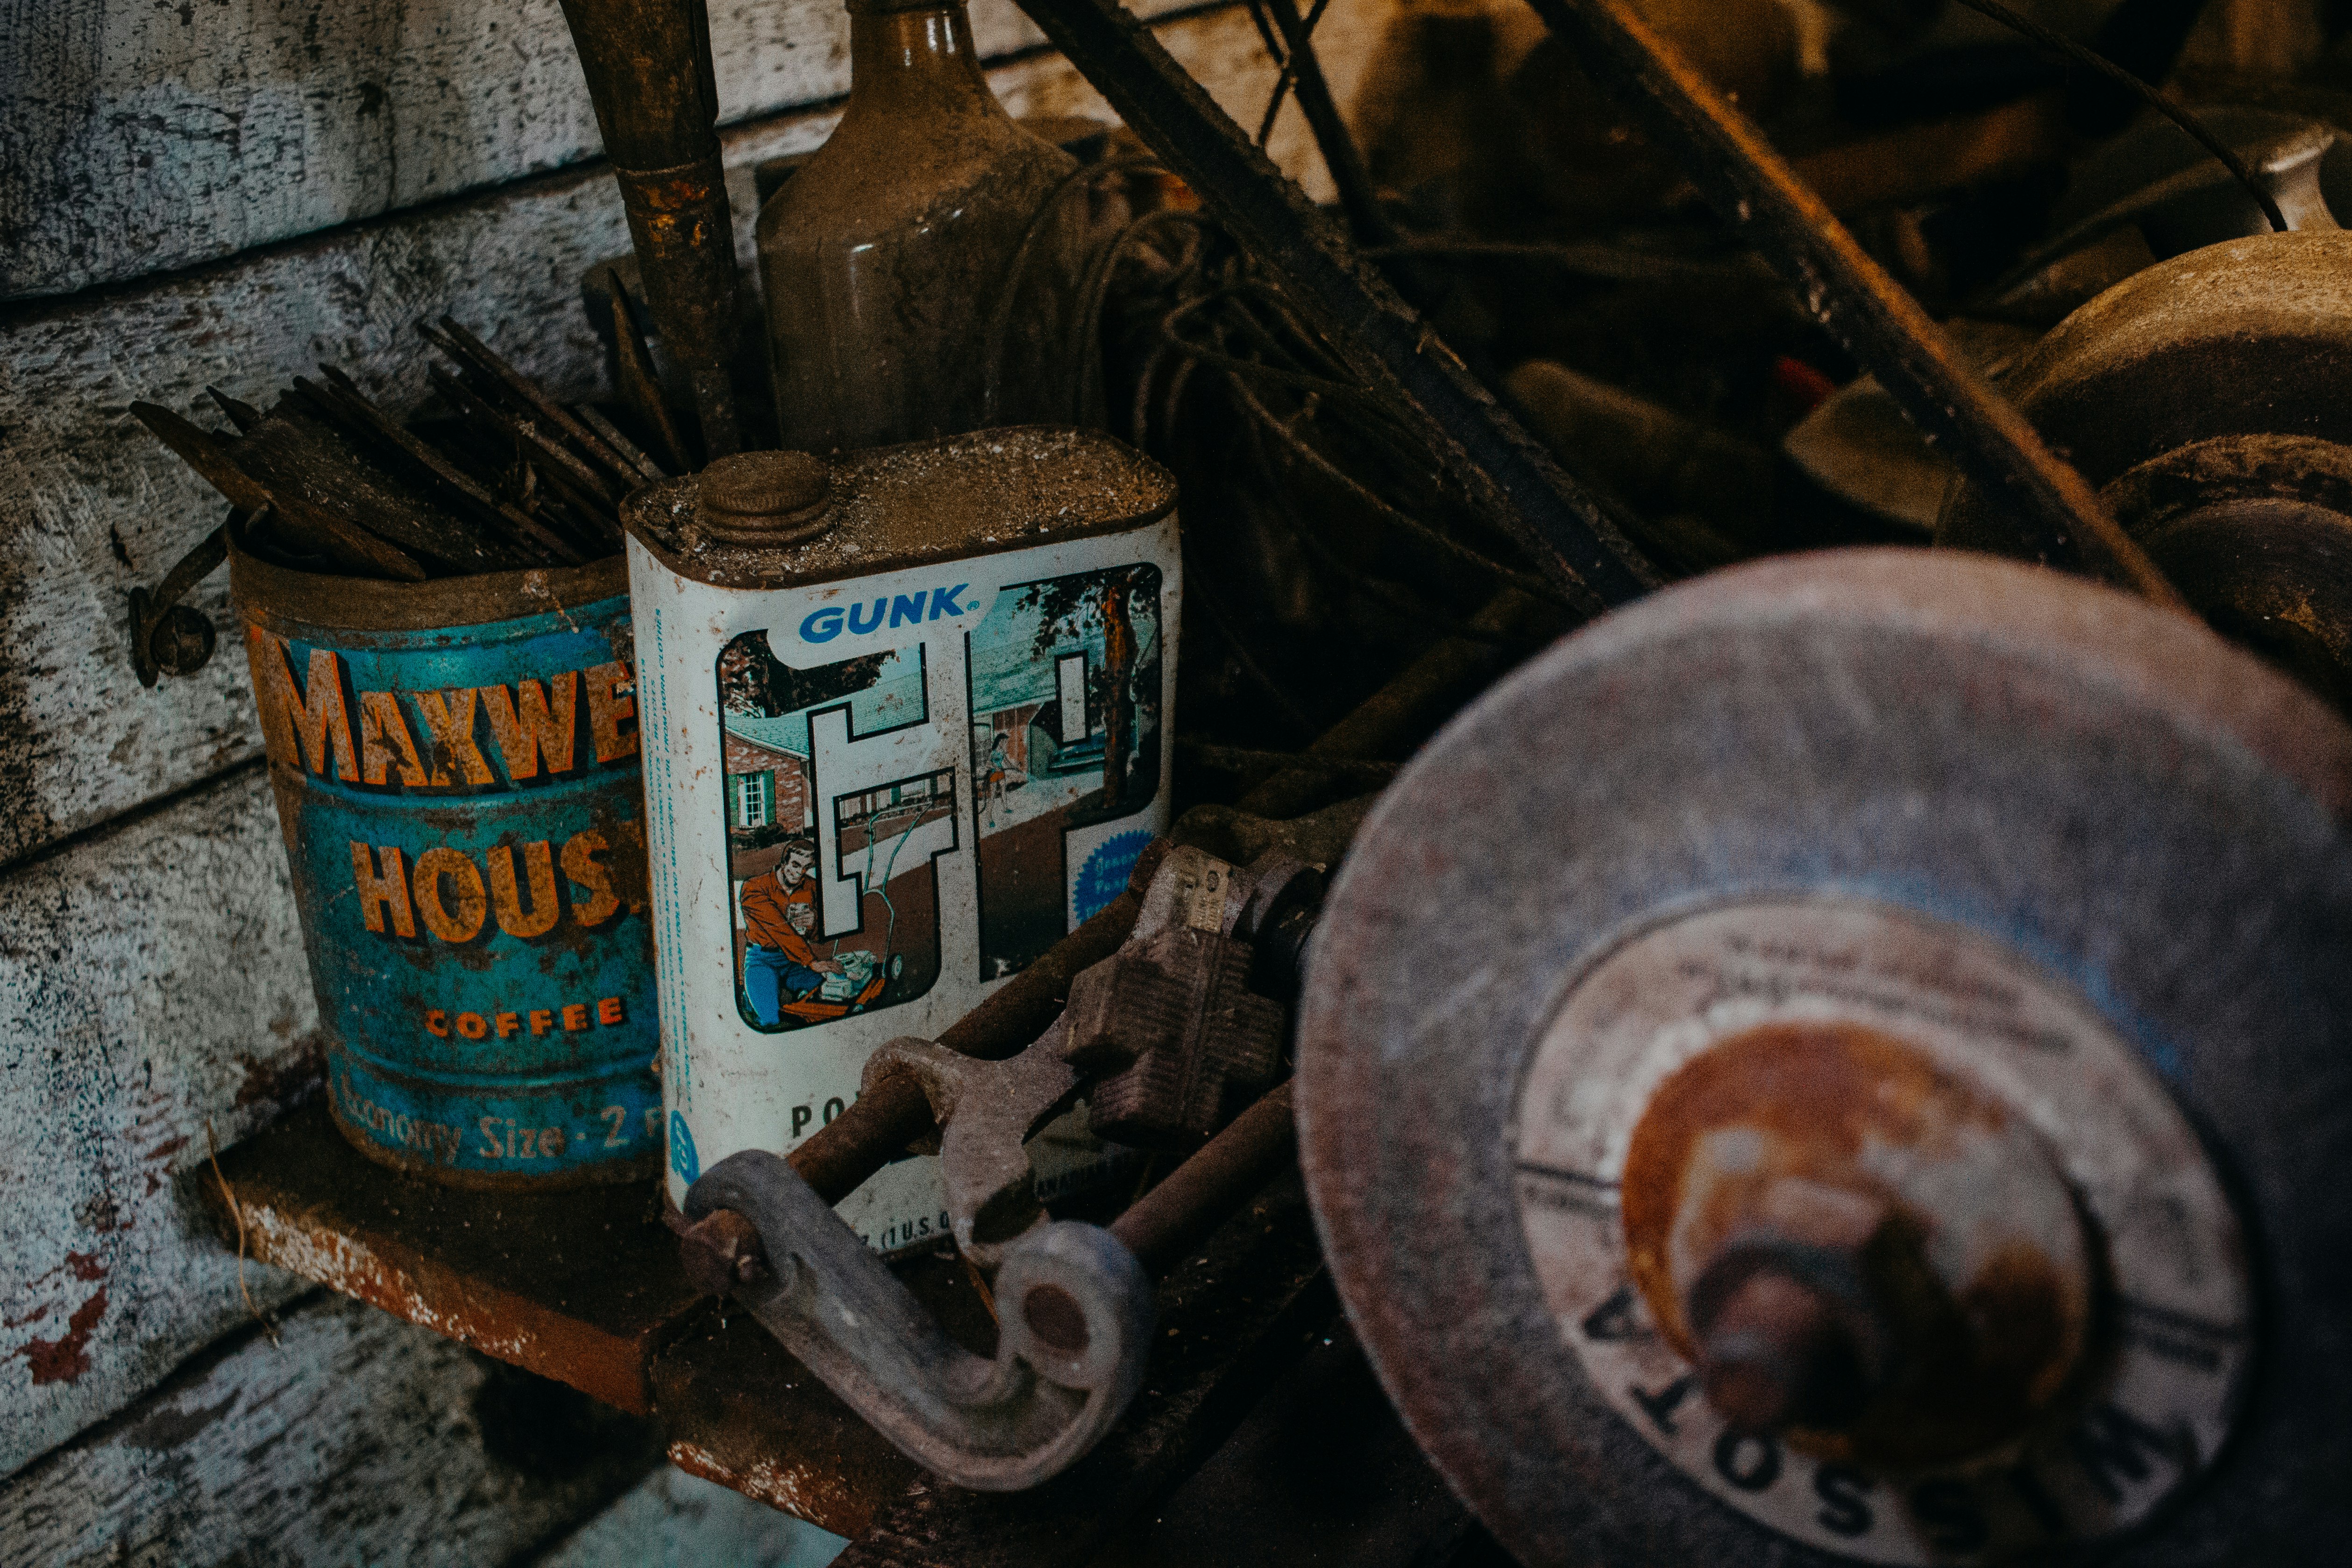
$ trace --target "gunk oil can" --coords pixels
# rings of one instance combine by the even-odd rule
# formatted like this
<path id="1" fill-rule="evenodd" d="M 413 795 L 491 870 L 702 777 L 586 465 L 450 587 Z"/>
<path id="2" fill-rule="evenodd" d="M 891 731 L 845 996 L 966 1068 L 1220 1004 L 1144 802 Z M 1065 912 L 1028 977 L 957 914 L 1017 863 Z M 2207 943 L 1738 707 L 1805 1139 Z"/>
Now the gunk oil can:
<path id="1" fill-rule="evenodd" d="M 1028 425 L 819 458 L 792 452 L 722 457 L 698 476 L 647 486 L 625 508 L 645 752 L 647 842 L 658 977 L 668 1197 L 676 1203 L 705 1167 L 746 1147 L 787 1151 L 852 1103 L 873 1048 L 900 1035 L 934 1038 L 1120 892 L 1138 854 L 1170 819 L 1171 709 L 1181 580 L 1172 476 L 1106 435 Z M 889 1166 L 841 1206 L 868 1244 L 888 1249 L 922 1242 L 945 1228 L 934 1158 Z M 1031 1149 L 1047 1197 L 1108 1175 L 1116 1160 L 1086 1132 L 1083 1107 L 1043 1132 Z"/>

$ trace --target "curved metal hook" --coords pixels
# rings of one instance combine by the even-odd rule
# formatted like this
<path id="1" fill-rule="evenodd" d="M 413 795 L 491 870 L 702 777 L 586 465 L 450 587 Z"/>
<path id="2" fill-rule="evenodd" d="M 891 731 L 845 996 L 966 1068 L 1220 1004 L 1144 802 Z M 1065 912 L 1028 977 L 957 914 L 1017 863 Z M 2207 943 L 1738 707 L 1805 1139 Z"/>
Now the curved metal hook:
<path id="1" fill-rule="evenodd" d="M 904 1452 L 950 1483 L 984 1492 L 1019 1490 L 1049 1479 L 1087 1452 L 1117 1419 L 1140 1386 L 1155 1314 L 1153 1289 L 1139 1262 L 1097 1227 L 1072 1222 L 1044 1223 L 1005 1246 L 995 1281 L 1001 1334 L 993 1361 L 957 1347 L 882 1261 L 780 1155 L 750 1150 L 719 1162 L 689 1188 L 683 1209 L 690 1220 L 724 1207 L 744 1214 L 758 1229 L 770 1269 L 767 1277 L 734 1287 L 734 1294 L 792 1354 Z"/>

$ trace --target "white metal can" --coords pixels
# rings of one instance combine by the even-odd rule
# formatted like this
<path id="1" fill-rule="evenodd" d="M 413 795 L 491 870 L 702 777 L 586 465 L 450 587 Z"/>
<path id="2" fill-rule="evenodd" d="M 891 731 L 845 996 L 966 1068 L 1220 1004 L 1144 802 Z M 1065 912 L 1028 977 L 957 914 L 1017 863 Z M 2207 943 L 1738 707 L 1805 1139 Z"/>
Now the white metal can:
<path id="1" fill-rule="evenodd" d="M 1030 426 L 815 460 L 792 456 L 814 488 L 766 505 L 801 504 L 766 534 L 729 507 L 720 469 L 640 490 L 626 505 L 657 967 L 669 1197 L 677 1202 L 702 1168 L 746 1147 L 786 1151 L 849 1105 L 873 1048 L 898 1035 L 935 1037 L 1120 891 L 1138 853 L 1167 824 L 1181 572 L 1173 478 L 1143 455 L 1094 433 Z M 843 1216 L 877 1248 L 919 1244 L 945 1228 L 935 1158 L 891 1165 L 839 1206 Z M 1032 1150 L 1048 1197 L 1109 1173 L 1113 1158 L 1085 1132 L 1082 1108 L 1042 1134 Z"/>

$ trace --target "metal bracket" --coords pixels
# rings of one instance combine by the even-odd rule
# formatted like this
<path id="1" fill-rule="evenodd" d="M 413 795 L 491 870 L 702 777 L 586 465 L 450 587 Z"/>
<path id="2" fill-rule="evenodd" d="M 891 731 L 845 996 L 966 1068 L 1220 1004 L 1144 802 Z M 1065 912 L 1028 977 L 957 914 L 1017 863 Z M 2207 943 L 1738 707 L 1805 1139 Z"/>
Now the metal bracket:
<path id="1" fill-rule="evenodd" d="M 735 1285 L 733 1293 L 791 1353 L 909 1457 L 952 1484 L 984 1492 L 1024 1490 L 1055 1475 L 1094 1446 L 1139 1389 L 1156 1313 L 1152 1285 L 1134 1256 L 1101 1228 L 1075 1222 L 1045 1222 L 1003 1247 L 995 1283 L 1000 1322 L 996 1357 L 980 1357 L 956 1345 L 886 1266 L 778 1155 L 747 1150 L 718 1163 L 688 1190 L 684 1212 L 693 1220 L 727 1207 L 751 1219 L 768 1259 L 764 1277 Z"/>
<path id="2" fill-rule="evenodd" d="M 1569 473 L 1525 431 L 1375 268 L 1355 252 L 1336 223 L 1283 175 L 1119 0 L 1020 0 L 1026 14 L 1135 132 L 1281 282 L 1286 298 L 1327 339 L 1370 392 L 1428 448 L 1432 461 L 1479 511 L 1512 537 L 1570 601 L 1589 613 L 1629 601 L 1658 584 L 1656 570 L 1630 541 L 1613 498 Z"/>
<path id="3" fill-rule="evenodd" d="M 1072 1062 L 1073 1049 L 1100 1043 L 1071 1038 L 1075 1005 L 1019 1054 L 1003 1061 L 981 1061 L 920 1037 L 900 1037 L 877 1047 L 865 1065 L 862 1093 L 895 1073 L 908 1074 L 920 1085 L 936 1122 L 951 1232 L 962 1254 L 985 1273 L 998 1270 L 1011 1244 L 1047 1224 L 1024 1144 L 1073 1103 L 1090 1076 L 1108 1066 L 1127 1066 L 1133 1058 L 1101 1052 L 1102 1061 Z M 1263 919 L 1290 906 L 1301 893 L 1319 890 L 1319 880 L 1287 857 L 1271 857 L 1262 872 L 1241 871 L 1195 848 L 1171 850 L 1150 883 L 1134 931 L 1118 953 L 1081 973 L 1071 984 L 1072 1000 L 1113 985 L 1136 967 L 1130 960 L 1187 936 L 1243 946 Z M 1264 1067 L 1244 1082 L 1270 1078 L 1282 1009 L 1259 997 L 1226 998 L 1254 1009 L 1247 1019 L 1269 1037 Z M 1234 1019 L 1220 1019 L 1227 1027 L 1204 1038 L 1213 1046 L 1235 1031 Z M 1183 1043 L 1204 1043 L 1196 1030 Z"/>
<path id="4" fill-rule="evenodd" d="M 204 666 L 215 650 L 216 633 L 211 621 L 194 609 L 179 604 L 179 600 L 227 558 L 227 523 L 209 533 L 173 567 L 153 592 L 134 586 L 130 594 L 130 629 L 133 668 L 142 686 L 154 687 L 161 674 L 184 677 Z"/>
<path id="5" fill-rule="evenodd" d="M 1916 425 L 2003 507 L 2026 559 L 2104 571 L 2154 602 L 2186 611 L 2179 594 L 2115 520 L 2080 473 L 2050 449 L 2025 417 L 1974 369 L 1916 299 L 1877 265 L 1748 119 L 1643 20 L 1627 0 L 1528 0 L 1538 16 L 1605 89 L 1647 109 L 1652 131 L 1733 229 L 1754 245 L 1800 293 L 1816 318 L 1871 370 Z"/>

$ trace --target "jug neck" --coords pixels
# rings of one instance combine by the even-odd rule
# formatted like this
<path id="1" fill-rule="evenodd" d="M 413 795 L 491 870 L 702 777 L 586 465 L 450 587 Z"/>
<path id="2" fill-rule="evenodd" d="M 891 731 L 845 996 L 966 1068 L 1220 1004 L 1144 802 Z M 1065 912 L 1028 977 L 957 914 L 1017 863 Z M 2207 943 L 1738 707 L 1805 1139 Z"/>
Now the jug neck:
<path id="1" fill-rule="evenodd" d="M 913 4 L 886 0 L 851 0 L 852 112 L 867 106 L 908 110 L 926 114 L 1003 113 L 980 70 L 965 5 L 960 0 L 919 0 Z"/>

